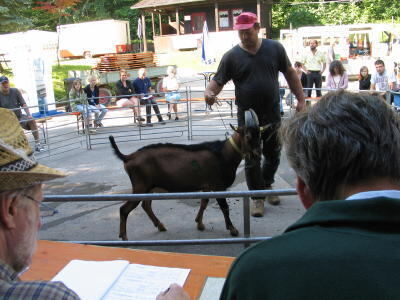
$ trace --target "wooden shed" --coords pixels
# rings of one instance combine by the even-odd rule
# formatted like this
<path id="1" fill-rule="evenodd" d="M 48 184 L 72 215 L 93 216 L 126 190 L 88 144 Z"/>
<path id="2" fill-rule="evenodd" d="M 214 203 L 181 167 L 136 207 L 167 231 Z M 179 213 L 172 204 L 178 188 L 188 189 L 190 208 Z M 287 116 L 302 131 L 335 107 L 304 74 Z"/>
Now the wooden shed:
<path id="1" fill-rule="evenodd" d="M 144 51 L 148 50 L 147 38 L 153 36 L 155 52 L 161 52 L 176 51 L 192 49 L 199 47 L 199 39 L 203 29 L 204 22 L 206 21 L 209 33 L 213 35 L 214 39 L 230 48 L 237 37 L 237 32 L 233 30 L 234 19 L 242 12 L 247 11 L 252 12 L 257 14 L 261 27 L 261 37 L 268 37 L 271 30 L 271 18 L 272 0 L 161 0 L 142 0 L 130 7 L 132 9 L 140 9 L 141 21 L 144 25 L 146 18 L 151 18 L 152 26 L 152 32 L 146 32 L 145 26 L 141 26 L 144 45 Z"/>

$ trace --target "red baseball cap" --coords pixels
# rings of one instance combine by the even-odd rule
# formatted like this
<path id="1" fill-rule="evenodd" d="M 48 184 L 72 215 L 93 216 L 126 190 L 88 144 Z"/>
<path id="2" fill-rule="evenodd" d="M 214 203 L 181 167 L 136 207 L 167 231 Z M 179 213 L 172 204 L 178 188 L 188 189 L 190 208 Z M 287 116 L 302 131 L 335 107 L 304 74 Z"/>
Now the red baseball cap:
<path id="1" fill-rule="evenodd" d="M 236 30 L 243 30 L 251 28 L 254 24 L 258 22 L 258 19 L 256 14 L 249 12 L 242 12 L 236 19 L 236 20 L 235 24 L 233 28 Z"/>

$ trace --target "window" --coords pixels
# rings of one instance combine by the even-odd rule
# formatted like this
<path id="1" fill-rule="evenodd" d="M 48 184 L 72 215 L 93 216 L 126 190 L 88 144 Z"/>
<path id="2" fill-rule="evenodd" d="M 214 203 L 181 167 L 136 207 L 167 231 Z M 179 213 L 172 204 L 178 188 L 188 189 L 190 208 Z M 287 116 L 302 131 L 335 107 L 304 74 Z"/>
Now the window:
<path id="1" fill-rule="evenodd" d="M 230 28 L 229 15 L 229 10 L 220 10 L 219 13 L 219 27 L 222 29 L 226 28 Z"/>

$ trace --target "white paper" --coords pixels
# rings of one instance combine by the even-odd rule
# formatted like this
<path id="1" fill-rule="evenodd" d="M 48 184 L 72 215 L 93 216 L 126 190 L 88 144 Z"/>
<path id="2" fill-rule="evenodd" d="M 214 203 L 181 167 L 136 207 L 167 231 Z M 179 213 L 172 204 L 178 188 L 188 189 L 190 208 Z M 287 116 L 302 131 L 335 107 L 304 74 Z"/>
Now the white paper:
<path id="1" fill-rule="evenodd" d="M 77 293 L 82 300 L 97 300 L 102 298 L 103 296 L 118 278 L 125 268 L 129 265 L 128 261 L 121 260 L 111 261 L 94 261 L 72 260 L 51 280 L 54 281 L 61 281 L 68 287 Z"/>
<path id="2" fill-rule="evenodd" d="M 121 300 L 128 299 L 145 300 L 149 299 L 154 300 L 159 293 L 167 289 L 171 283 L 176 283 L 183 286 L 184 283 L 191 269 L 170 268 L 136 264 L 130 264 L 125 271 L 103 299 L 109 300 Z"/>
<path id="3" fill-rule="evenodd" d="M 166 290 L 170 284 L 175 283 L 183 286 L 186 279 L 191 269 L 170 268 L 136 264 L 131 264 L 127 261 L 122 260 L 108 261 L 94 261 L 72 260 L 51 280 L 56 281 L 60 281 L 79 295 L 82 300 L 97 300 L 104 299 L 111 300 L 116 299 L 120 300 L 127 299 L 155 299 L 160 292 Z"/>

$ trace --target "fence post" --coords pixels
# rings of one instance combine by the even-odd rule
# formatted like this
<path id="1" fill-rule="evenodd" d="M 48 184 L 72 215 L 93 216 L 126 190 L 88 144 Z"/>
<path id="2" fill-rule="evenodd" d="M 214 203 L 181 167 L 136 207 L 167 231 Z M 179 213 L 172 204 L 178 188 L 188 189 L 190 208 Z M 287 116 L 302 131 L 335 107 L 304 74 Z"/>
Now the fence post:
<path id="1" fill-rule="evenodd" d="M 243 199 L 243 226 L 244 236 L 245 238 L 249 238 L 250 236 L 250 201 L 248 196 L 245 196 Z M 249 245 L 250 247 L 250 243 L 245 243 L 244 246 L 246 249 Z"/>
<path id="2" fill-rule="evenodd" d="M 192 140 L 192 114 L 191 97 L 191 91 L 190 87 L 186 87 L 186 101 L 188 120 L 187 122 L 188 126 L 188 140 Z"/>

